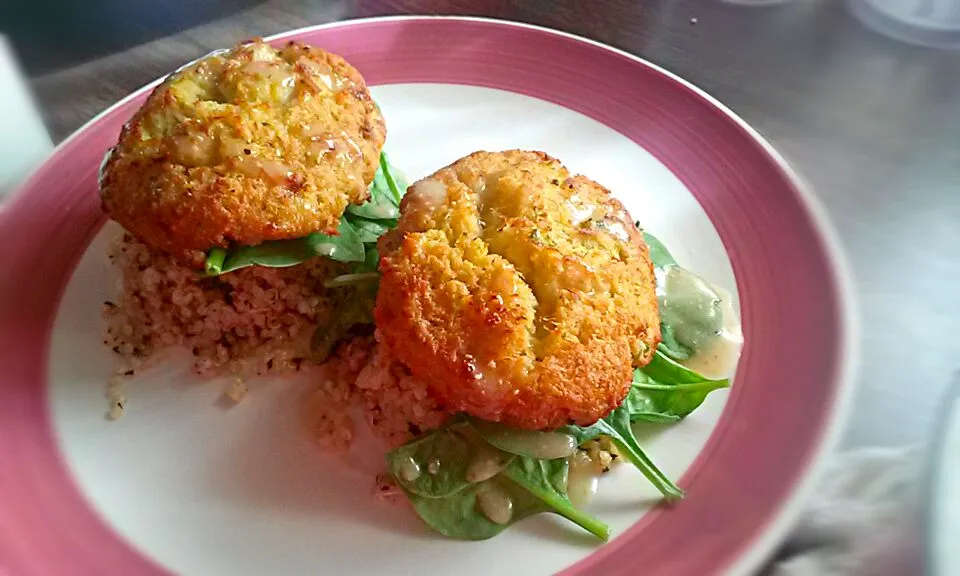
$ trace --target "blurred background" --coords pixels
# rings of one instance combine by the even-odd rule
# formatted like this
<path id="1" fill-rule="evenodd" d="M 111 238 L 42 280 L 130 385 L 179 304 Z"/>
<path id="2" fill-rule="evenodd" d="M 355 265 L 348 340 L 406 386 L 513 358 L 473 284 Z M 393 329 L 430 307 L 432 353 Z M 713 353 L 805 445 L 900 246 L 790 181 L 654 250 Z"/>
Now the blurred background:
<path id="1" fill-rule="evenodd" d="M 559 0 L 317 0 L 89 0 L 73 3 L 50 0 L 7 0 L 0 4 L 0 34 L 7 36 L 0 88 L 0 148 L 6 175 L 0 186 L 9 190 L 55 145 L 118 99 L 188 61 L 244 39 L 343 19 L 396 14 L 451 14 L 495 17 L 550 27 L 589 37 L 646 58 L 705 89 L 762 133 L 808 181 L 826 209 L 844 245 L 855 281 L 859 307 L 861 359 L 856 405 L 844 437 L 843 448 L 928 446 L 936 434 L 939 413 L 950 397 L 950 382 L 960 367 L 960 52 L 960 1 L 924 0 Z"/>

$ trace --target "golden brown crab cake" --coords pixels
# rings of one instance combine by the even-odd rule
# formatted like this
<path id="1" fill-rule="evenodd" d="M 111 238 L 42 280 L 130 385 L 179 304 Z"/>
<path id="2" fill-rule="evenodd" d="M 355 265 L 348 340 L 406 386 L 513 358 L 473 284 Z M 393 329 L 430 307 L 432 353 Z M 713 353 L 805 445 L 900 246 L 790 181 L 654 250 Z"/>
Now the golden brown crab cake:
<path id="1" fill-rule="evenodd" d="M 101 182 L 101 197 L 106 212 L 148 246 L 191 260 L 214 246 L 254 245 L 264 241 L 302 237 L 314 232 L 334 233 L 346 205 L 366 200 L 386 134 L 385 123 L 360 74 L 342 58 L 314 47 L 291 42 L 279 50 L 258 40 L 205 58 L 177 72 L 158 86 L 123 130 L 118 143 L 104 167 Z"/>
<path id="2" fill-rule="evenodd" d="M 602 186 L 583 176 L 572 176 L 558 161 L 543 153 L 513 150 L 499 153 L 476 152 L 414 184 L 403 199 L 398 227 L 380 239 L 382 275 L 375 314 L 383 345 L 431 389 L 448 409 L 526 429 L 552 429 L 571 422 L 587 425 L 605 416 L 622 402 L 629 390 L 633 368 L 648 363 L 661 337 L 653 268 L 642 236 L 620 203 Z"/>

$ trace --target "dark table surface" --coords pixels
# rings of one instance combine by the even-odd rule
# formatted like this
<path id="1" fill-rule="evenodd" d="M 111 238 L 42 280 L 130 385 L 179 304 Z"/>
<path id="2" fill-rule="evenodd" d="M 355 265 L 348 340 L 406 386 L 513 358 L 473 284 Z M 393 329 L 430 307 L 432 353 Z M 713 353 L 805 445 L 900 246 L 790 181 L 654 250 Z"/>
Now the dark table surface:
<path id="1" fill-rule="evenodd" d="M 57 25 L 42 17 L 46 0 L 38 0 L 29 10 L 0 9 L 0 25 L 29 22 L 13 39 L 24 60 L 53 138 L 59 141 L 117 99 L 191 59 L 246 38 L 346 18 L 390 14 L 468 14 L 524 21 L 587 36 L 639 55 L 692 81 L 725 103 L 765 135 L 811 184 L 838 230 L 855 277 L 862 357 L 856 400 L 844 446 L 908 444 L 927 441 L 936 411 L 960 358 L 960 53 L 912 47 L 875 34 L 850 16 L 840 0 L 791 0 L 762 7 L 717 0 L 611 0 L 606 2 L 510 0 L 437 2 L 428 0 L 336 1 L 194 1 L 90 0 Z"/>

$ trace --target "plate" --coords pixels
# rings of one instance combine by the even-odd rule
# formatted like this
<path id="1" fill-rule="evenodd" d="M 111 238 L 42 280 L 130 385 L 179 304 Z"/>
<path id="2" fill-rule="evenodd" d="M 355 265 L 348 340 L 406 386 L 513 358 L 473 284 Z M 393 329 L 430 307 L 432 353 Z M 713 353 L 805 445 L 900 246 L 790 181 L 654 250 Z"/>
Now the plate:
<path id="1" fill-rule="evenodd" d="M 850 289 L 836 242 L 813 198 L 786 164 L 754 130 L 709 96 L 685 81 L 636 57 L 588 40 L 528 25 L 469 18 L 405 17 L 358 20 L 292 31 L 269 39 L 277 43 L 297 39 L 343 55 L 364 74 L 389 123 L 387 149 L 396 165 L 417 178 L 475 149 L 541 148 L 611 189 L 634 216 L 670 247 L 681 263 L 738 295 L 746 344 L 731 391 L 714 396 L 685 422 L 662 431 L 640 430 L 652 458 L 687 491 L 687 498 L 674 507 L 655 506 L 655 495 L 638 474 L 623 467 L 604 481 L 592 511 L 610 524 L 616 537 L 600 547 L 551 517 L 533 517 L 493 540 L 477 543 L 453 542 L 429 534 L 406 506 L 384 506 L 370 497 L 378 456 L 372 452 L 345 465 L 334 464 L 312 446 L 291 416 L 301 382 L 260 381 L 243 403 L 227 411 L 216 403 L 223 386 L 195 381 L 186 368 L 172 363 L 142 376 L 127 390 L 128 410 L 118 423 L 104 420 L 104 391 L 114 363 L 101 341 L 100 304 L 118 289 L 103 248 L 118 227 L 104 224 L 95 183 L 104 153 L 153 84 L 122 100 L 60 145 L 0 216 L 0 260 L 7 267 L 0 283 L 0 362 L 4 384 L 0 421 L 0 567 L 14 574 L 318 573 L 633 573 L 639 565 L 648 574 L 748 573 L 761 564 L 788 529 L 811 487 L 824 452 L 834 443 L 849 396 L 855 357 Z"/>

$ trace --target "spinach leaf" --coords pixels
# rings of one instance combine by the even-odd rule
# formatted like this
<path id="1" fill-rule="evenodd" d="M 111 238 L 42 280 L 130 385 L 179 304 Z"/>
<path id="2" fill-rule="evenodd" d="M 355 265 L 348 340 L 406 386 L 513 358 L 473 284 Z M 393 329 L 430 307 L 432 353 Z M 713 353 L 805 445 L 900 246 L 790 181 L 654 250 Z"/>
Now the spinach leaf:
<path id="1" fill-rule="evenodd" d="M 606 417 L 587 427 L 572 425 L 565 426 L 562 430 L 574 436 L 581 445 L 586 442 L 601 436 L 607 436 L 612 440 L 623 457 L 632 463 L 662 494 L 667 501 L 680 500 L 683 496 L 683 491 L 675 484 L 656 466 L 639 445 L 631 426 L 630 395 L 626 400 Z"/>
<path id="2" fill-rule="evenodd" d="M 682 418 L 663 409 L 657 401 L 650 397 L 646 391 L 634 385 L 631 388 L 625 401 L 629 405 L 630 418 L 632 422 L 643 422 L 659 424 L 668 424 L 680 421 Z M 637 381 L 637 377 L 635 372 L 635 384 Z"/>
<path id="3" fill-rule="evenodd" d="M 669 356 L 677 360 L 686 360 L 692 355 L 692 351 L 678 341 L 672 327 L 661 322 L 661 341 L 659 347 Z M 648 246 L 651 260 L 656 268 L 661 269 L 671 265 L 677 265 L 676 261 L 663 243 L 650 233 L 644 230 L 643 237 Z M 635 223 L 640 228 L 640 222 Z"/>
<path id="4" fill-rule="evenodd" d="M 395 175 L 385 153 L 381 153 L 380 166 L 369 189 L 371 198 L 363 204 L 349 206 L 345 212 L 349 215 L 375 220 L 395 220 L 399 214 L 399 205 L 407 184 L 404 180 Z"/>
<path id="5" fill-rule="evenodd" d="M 379 254 L 376 242 L 365 244 L 365 253 L 363 261 L 354 263 L 350 273 L 339 275 L 324 282 L 326 287 L 332 287 L 358 283 L 359 282 L 379 282 L 378 266 L 379 264 Z"/>
<path id="6" fill-rule="evenodd" d="M 677 265 L 676 261 L 667 249 L 655 236 L 644 230 L 643 235 L 644 239 L 648 246 L 651 260 L 656 268 L 663 268 L 669 265 Z M 639 228 L 639 223 L 636 224 Z"/>
<path id="7" fill-rule="evenodd" d="M 729 386 L 729 380 L 710 380 L 676 362 L 658 350 L 648 365 L 635 371 L 633 384 L 624 402 L 610 414 L 589 427 L 567 426 L 563 430 L 573 435 L 580 445 L 602 435 L 610 438 L 624 457 L 640 470 L 668 500 L 681 499 L 683 491 L 660 471 L 639 445 L 631 427 L 631 422 L 638 421 L 661 423 L 675 422 L 686 416 L 701 404 L 709 392 Z"/>
<path id="8" fill-rule="evenodd" d="M 513 455 L 499 450 L 470 434 L 472 428 L 465 424 L 455 424 L 414 440 L 389 452 L 386 457 L 390 471 L 405 491 L 427 498 L 442 498 L 463 490 L 468 486 L 496 475 L 514 459 Z"/>
<path id="9" fill-rule="evenodd" d="M 389 196 L 395 203 L 399 207 L 402 196 L 407 186 L 406 183 L 402 182 L 399 178 L 395 179 L 385 153 L 382 153 L 380 159 L 380 168 L 379 172 L 382 176 L 385 183 L 390 193 Z M 402 184 L 403 190 L 399 189 Z"/>
<path id="10" fill-rule="evenodd" d="M 498 534 L 514 523 L 536 514 L 548 512 L 556 513 L 569 519 L 604 541 L 609 537 L 609 527 L 597 519 L 574 508 L 563 490 L 554 484 L 561 475 L 565 484 L 566 460 L 548 461 L 518 458 L 503 472 L 494 478 L 470 485 L 460 491 L 441 498 L 430 498 L 408 491 L 407 495 L 416 512 L 431 528 L 448 537 L 467 540 L 481 540 L 490 538 Z M 500 523 L 492 521 L 483 511 L 482 498 L 493 496 L 510 499 L 512 512 L 506 522 Z M 527 460 L 521 464 L 516 463 L 521 460 Z"/>
<path id="11" fill-rule="evenodd" d="M 427 498 L 408 491 L 407 496 L 418 515 L 431 528 L 448 537 L 465 540 L 484 540 L 495 536 L 516 522 L 536 514 L 547 511 L 547 506 L 528 492 L 503 477 L 499 476 L 492 479 L 469 486 L 463 490 L 443 498 Z M 484 514 L 478 501 L 484 492 L 493 492 L 508 497 L 512 503 L 512 513 L 508 521 L 504 523 L 493 522 Z"/>
<path id="12" fill-rule="evenodd" d="M 348 220 L 357 232 L 360 238 L 362 243 L 375 243 L 381 235 L 396 226 L 397 220 L 382 220 L 378 221 L 357 217 L 350 217 Z"/>
<path id="13" fill-rule="evenodd" d="M 692 355 L 692 350 L 685 346 L 679 342 L 671 325 L 661 322 L 661 341 L 658 347 L 661 350 L 668 356 L 676 360 L 688 360 Z"/>
<path id="14" fill-rule="evenodd" d="M 399 208 L 395 205 L 389 202 L 371 200 L 363 204 L 357 205 L 351 205 L 346 208 L 346 215 L 350 215 L 375 220 L 396 220 L 399 216 Z"/>
<path id="15" fill-rule="evenodd" d="M 336 237 L 317 233 L 299 239 L 265 242 L 255 246 L 242 246 L 231 249 L 227 254 L 218 273 L 224 273 L 253 265 L 272 267 L 284 267 L 296 265 L 316 256 L 323 256 L 343 262 L 354 262 L 363 261 L 365 255 L 364 246 L 357 231 L 347 220 L 341 220 Z"/>
<path id="16" fill-rule="evenodd" d="M 356 263 L 353 272 L 376 271 L 376 253 L 369 255 L 380 235 L 396 225 L 399 214 L 399 201 L 402 191 L 398 184 L 402 180 L 394 175 L 384 153 L 380 159 L 380 165 L 370 189 L 370 200 L 361 205 L 349 205 L 340 220 L 337 235 L 313 234 L 298 239 L 265 242 L 255 246 L 236 246 L 228 249 L 214 248 L 208 252 L 205 267 L 207 275 L 217 275 L 253 265 L 272 267 L 283 267 L 296 265 L 316 256 L 324 256 L 336 261 Z"/>
<path id="17" fill-rule="evenodd" d="M 216 247 L 209 251 L 205 264 L 205 271 L 207 275 L 219 275 L 222 271 L 223 265 L 227 252 L 224 248 Z"/>
<path id="18" fill-rule="evenodd" d="M 566 459 L 545 460 L 526 457 L 516 457 L 502 474 L 538 499 L 547 506 L 547 510 L 563 516 L 603 540 L 607 540 L 609 536 L 609 528 L 606 524 L 574 507 L 567 495 L 568 463 Z"/>
<path id="19" fill-rule="evenodd" d="M 673 327 L 668 323 L 661 322 L 661 341 L 658 348 L 667 356 L 675 360 L 688 360 L 695 352 L 689 347 L 680 342 Z M 657 269 L 663 269 L 669 266 L 678 266 L 677 262 L 663 243 L 649 232 L 643 231 L 644 239 L 648 246 L 651 259 Z M 661 291 L 664 286 L 660 286 Z"/>
<path id="20" fill-rule="evenodd" d="M 576 448 L 575 439 L 560 431 L 545 431 L 518 429 L 504 424 L 486 421 L 468 416 L 468 421 L 484 440 L 499 449 L 510 453 L 533 458 L 546 459 L 564 458 L 571 455 Z"/>
<path id="21" fill-rule="evenodd" d="M 709 393 L 715 390 L 729 387 L 729 379 L 711 380 L 679 364 L 658 349 L 648 366 L 635 370 L 633 384 L 627 399 L 630 403 L 631 421 L 667 422 L 685 417 L 700 406 Z"/>
<path id="22" fill-rule="evenodd" d="M 708 381 L 707 378 L 675 361 L 666 356 L 658 350 L 647 365 L 641 368 L 646 374 L 657 381 L 678 384 L 690 384 Z"/>

